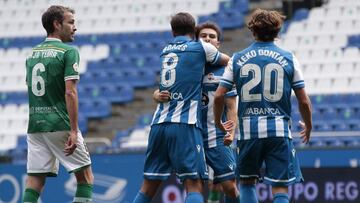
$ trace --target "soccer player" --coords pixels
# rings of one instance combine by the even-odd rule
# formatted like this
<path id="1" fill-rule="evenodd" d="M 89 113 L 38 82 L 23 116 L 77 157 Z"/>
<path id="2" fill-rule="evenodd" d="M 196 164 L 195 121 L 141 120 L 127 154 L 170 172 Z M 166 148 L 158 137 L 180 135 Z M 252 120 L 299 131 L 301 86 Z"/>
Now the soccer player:
<path id="1" fill-rule="evenodd" d="M 265 160 L 265 166 L 264 183 L 271 185 L 274 199 L 274 203 L 288 203 L 288 185 L 303 181 L 296 151 L 292 143 L 291 126 L 291 92 L 293 88 L 299 104 L 299 110 L 304 122 L 300 125 L 304 128 L 300 133 L 304 143 L 308 143 L 312 127 L 311 104 L 304 87 L 304 82 L 299 63 L 293 54 L 276 46 L 273 41 L 277 36 L 285 17 L 275 11 L 269 11 L 258 9 L 251 15 L 248 25 L 256 41 L 245 49 L 233 55 L 227 66 L 219 87 L 216 92 L 214 110 L 216 126 L 223 128 L 220 119 L 224 104 L 224 96 L 235 84 L 239 97 L 238 113 L 240 132 L 238 143 L 237 173 L 240 179 L 240 196 L 241 202 L 252 203 L 258 202 L 255 189 L 256 182 L 259 177 L 259 170 Z"/>
<path id="2" fill-rule="evenodd" d="M 213 180 L 208 182 L 209 188 L 209 194 L 208 203 L 214 203 L 219 202 L 220 191 L 221 187 L 225 195 L 225 203 L 239 202 L 239 193 L 236 185 L 235 176 L 235 169 L 236 167 L 234 153 L 230 146 L 234 138 L 235 128 L 234 128 L 229 132 L 225 133 L 215 126 L 213 111 L 213 104 L 215 92 L 218 86 L 225 67 L 223 66 L 209 66 L 205 68 L 205 75 L 203 79 L 203 85 L 202 89 L 203 99 L 203 104 L 202 115 L 204 150 L 205 148 L 206 161 L 213 171 Z M 212 44 L 219 49 L 220 46 L 220 41 L 221 33 L 219 27 L 214 23 L 208 22 L 197 26 L 197 38 Z M 237 121 L 236 108 L 236 90 L 226 93 L 225 106 L 226 116 L 224 113 L 222 120 L 223 121 L 229 120 L 235 122 Z"/>
<path id="3" fill-rule="evenodd" d="M 239 202 L 239 193 L 236 186 L 235 177 L 235 168 L 236 166 L 233 152 L 230 146 L 234 138 L 235 127 L 227 135 L 215 126 L 213 114 L 213 101 L 215 92 L 219 84 L 222 75 L 224 71 L 224 66 L 212 66 L 207 64 L 202 84 L 202 131 L 204 147 L 206 158 L 206 163 L 210 166 L 209 177 L 212 181 L 208 180 L 209 192 L 208 203 L 219 203 L 222 189 L 226 195 L 225 198 L 225 202 Z M 210 22 L 205 23 L 197 26 L 196 33 L 196 38 L 212 44 L 218 49 L 220 46 L 220 38 L 221 32 L 218 26 L 214 23 Z M 230 120 L 235 122 L 237 121 L 236 108 L 236 90 L 229 92 L 226 96 L 226 117 L 224 113 L 223 121 Z M 170 96 L 167 91 L 159 92 L 158 90 L 154 92 L 154 98 L 157 102 L 168 101 Z"/>
<path id="4" fill-rule="evenodd" d="M 170 94 L 170 101 L 159 103 L 155 112 L 149 136 L 148 146 L 144 168 L 144 181 L 140 190 L 133 202 L 136 203 L 143 203 L 150 202 L 162 181 L 167 179 L 174 170 L 179 179 L 184 183 L 187 194 L 185 201 L 187 203 L 203 202 L 202 191 L 202 181 L 207 179 L 207 172 L 203 147 L 201 131 L 201 83 L 206 61 L 215 64 L 226 65 L 229 59 L 227 55 L 219 53 L 215 47 L 208 43 L 193 41 L 195 33 L 195 19 L 188 13 L 178 13 L 171 18 L 171 26 L 174 40 L 167 45 L 163 50 L 161 54 L 162 62 L 159 90 L 162 91 L 167 90 Z"/>
<path id="5" fill-rule="evenodd" d="M 78 127 L 78 99 L 76 87 L 79 79 L 79 54 L 77 50 L 63 43 L 73 41 L 76 29 L 74 15 L 74 10 L 63 6 L 51 6 L 42 14 L 42 23 L 47 33 L 47 37 L 45 41 L 33 48 L 31 56 L 26 59 L 26 78 L 28 87 L 29 103 L 29 114 L 28 135 L 27 139 L 28 145 L 27 170 L 28 175 L 26 183 L 26 187 L 23 198 L 23 202 L 27 202 L 36 203 L 45 185 L 45 180 L 47 176 L 56 176 L 58 171 L 59 162 L 71 173 L 75 174 L 77 182 L 77 189 L 73 202 L 92 202 L 92 194 L 93 176 L 91 168 L 91 160 L 80 131 Z"/>

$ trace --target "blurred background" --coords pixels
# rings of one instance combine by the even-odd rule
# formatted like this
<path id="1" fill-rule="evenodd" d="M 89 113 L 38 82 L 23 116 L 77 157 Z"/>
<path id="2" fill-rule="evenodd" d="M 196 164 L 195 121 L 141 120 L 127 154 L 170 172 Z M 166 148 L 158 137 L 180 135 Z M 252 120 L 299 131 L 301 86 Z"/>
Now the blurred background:
<path id="1" fill-rule="evenodd" d="M 295 53 L 301 63 L 307 89 L 313 104 L 313 134 L 309 145 L 303 145 L 298 137 L 300 115 L 294 97 L 292 108 L 294 142 L 298 152 L 306 181 L 290 188 L 291 202 L 301 203 L 312 202 L 320 203 L 331 202 L 360 202 L 360 50 L 360 0 L 144 0 L 0 0 L 0 202 L 20 202 L 26 173 L 26 158 L 27 148 L 26 133 L 28 118 L 28 105 L 25 81 L 25 60 L 32 47 L 43 41 L 46 33 L 41 24 L 41 15 L 50 5 L 57 4 L 75 8 L 76 25 L 78 30 L 73 44 L 80 52 L 81 61 L 80 65 L 81 79 L 78 86 L 79 102 L 79 125 L 92 155 L 95 177 L 94 202 L 131 202 L 139 188 L 142 181 L 142 171 L 150 123 L 156 106 L 152 99 L 152 93 L 156 89 L 161 64 L 159 55 L 164 45 L 172 39 L 169 22 L 171 15 L 181 11 L 190 12 L 198 22 L 213 21 L 219 24 L 223 31 L 221 50 L 229 55 L 248 46 L 253 40 L 251 34 L 246 27 L 247 16 L 256 8 L 280 10 L 287 18 L 277 44 Z M 75 179 L 62 168 L 58 178 L 49 178 L 44 192 L 41 197 L 41 202 L 71 202 L 76 186 Z M 183 202 L 184 193 L 176 178 L 173 177 L 162 186 L 153 202 Z M 271 192 L 268 186 L 259 184 L 257 188 L 260 202 L 271 202 Z"/>

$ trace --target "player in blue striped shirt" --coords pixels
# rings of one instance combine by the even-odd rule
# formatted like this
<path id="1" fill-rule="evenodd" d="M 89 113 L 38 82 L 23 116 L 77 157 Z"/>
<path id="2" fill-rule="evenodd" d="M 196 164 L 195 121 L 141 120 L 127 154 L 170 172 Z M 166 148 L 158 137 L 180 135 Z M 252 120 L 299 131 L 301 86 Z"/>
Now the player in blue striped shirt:
<path id="1" fill-rule="evenodd" d="M 162 68 L 160 74 L 160 80 L 159 91 L 170 91 L 170 101 L 159 103 L 154 116 L 149 136 L 148 146 L 144 168 L 144 181 L 138 194 L 135 198 L 134 203 L 143 203 L 151 201 L 162 181 L 167 179 L 173 170 L 184 184 L 187 192 L 186 203 L 199 202 L 203 203 L 202 190 L 202 181 L 207 179 L 207 172 L 203 147 L 201 131 L 201 82 L 204 71 L 205 63 L 218 64 L 226 65 L 229 59 L 228 56 L 218 52 L 214 46 L 208 43 L 193 41 L 195 33 L 195 20 L 189 13 L 179 13 L 172 17 L 171 22 L 172 31 L 175 38 L 163 50 L 161 55 L 162 61 Z"/>
<path id="2" fill-rule="evenodd" d="M 225 66 L 206 64 L 202 85 L 202 133 L 206 158 L 206 162 L 213 170 L 213 177 L 209 178 L 213 181 L 209 181 L 209 192 L 208 203 L 219 203 L 221 194 L 220 192 L 222 188 L 226 195 L 225 200 L 226 203 L 239 202 L 239 193 L 236 186 L 235 175 L 235 170 L 236 166 L 235 161 L 234 154 L 230 146 L 233 140 L 235 132 L 235 128 L 227 134 L 225 133 L 215 126 L 213 113 L 213 103 L 215 92 L 220 82 L 221 76 L 223 75 Z M 211 44 L 218 48 L 220 44 L 220 30 L 217 25 L 211 22 L 207 22 L 198 26 L 197 29 L 196 36 L 198 39 Z M 225 106 L 226 115 L 224 114 L 222 119 L 224 122 L 228 119 L 233 121 L 237 121 L 236 108 L 236 90 L 235 89 L 226 94 L 226 108 Z M 157 89 L 154 94 L 154 99 L 158 102 L 168 101 L 170 94 L 166 91 L 159 92 Z"/>
<path id="3" fill-rule="evenodd" d="M 238 142 L 238 149 L 237 172 L 240 179 L 240 192 L 241 202 L 252 203 L 258 202 L 256 197 L 255 186 L 256 181 L 259 177 L 259 170 L 265 160 L 265 166 L 264 183 L 271 185 L 275 203 L 288 203 L 288 185 L 303 181 L 296 152 L 292 142 L 291 129 L 291 92 L 293 88 L 298 101 L 300 113 L 304 121 L 302 125 L 303 129 L 300 133 L 304 143 L 308 143 L 312 127 L 311 112 L 311 103 L 305 91 L 303 78 L 298 60 L 292 53 L 277 47 L 274 43 L 285 17 L 275 11 L 267 11 L 259 9 L 252 14 L 247 27 L 252 31 L 255 41 L 251 46 L 233 55 L 227 66 L 219 87 L 216 92 L 214 112 L 216 125 L 222 129 L 220 118 L 224 104 L 224 95 L 236 84 L 237 91 L 240 98 L 238 109 L 240 136 Z"/>

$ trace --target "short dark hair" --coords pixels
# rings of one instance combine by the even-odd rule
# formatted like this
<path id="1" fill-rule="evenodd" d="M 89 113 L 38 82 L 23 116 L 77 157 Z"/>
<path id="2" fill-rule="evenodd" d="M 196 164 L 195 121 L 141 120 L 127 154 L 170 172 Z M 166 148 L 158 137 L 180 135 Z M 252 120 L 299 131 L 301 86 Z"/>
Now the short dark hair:
<path id="1" fill-rule="evenodd" d="M 190 35 L 193 37 L 195 33 L 195 20 L 191 14 L 183 12 L 180 12 L 173 16 L 172 16 L 170 24 L 171 24 L 172 31 L 174 36 L 186 35 Z"/>
<path id="2" fill-rule="evenodd" d="M 206 22 L 201 24 L 196 27 L 196 37 L 198 40 L 200 32 L 202 29 L 206 29 L 206 28 L 215 30 L 217 34 L 217 40 L 220 41 L 221 37 L 221 30 L 217 24 L 214 22 L 208 21 Z"/>
<path id="3" fill-rule="evenodd" d="M 43 13 L 42 18 L 42 24 L 46 31 L 48 35 L 54 32 L 55 28 L 54 29 L 53 23 L 55 20 L 61 23 L 64 19 L 64 14 L 65 12 L 69 12 L 73 14 L 76 12 L 72 9 L 71 8 L 58 5 L 52 5 Z"/>
<path id="4" fill-rule="evenodd" d="M 247 26 L 251 31 L 256 38 L 261 41 L 273 41 L 277 37 L 282 25 L 284 20 L 286 17 L 278 12 L 276 11 L 269 11 L 260 9 L 256 9 L 252 14 L 248 23 L 247 22 Z"/>

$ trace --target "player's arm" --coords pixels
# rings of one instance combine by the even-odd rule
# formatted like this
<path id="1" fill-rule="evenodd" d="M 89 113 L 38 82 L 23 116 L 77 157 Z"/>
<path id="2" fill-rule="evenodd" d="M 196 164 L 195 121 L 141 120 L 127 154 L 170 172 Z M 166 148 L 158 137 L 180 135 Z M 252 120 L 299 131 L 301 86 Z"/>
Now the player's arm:
<path id="1" fill-rule="evenodd" d="M 220 129 L 225 132 L 226 131 L 230 131 L 234 126 L 234 121 L 229 119 L 225 123 L 221 123 L 221 120 L 222 114 L 224 110 L 225 100 L 225 95 L 228 91 L 232 89 L 234 84 L 233 81 L 233 75 L 232 58 L 231 58 L 225 70 L 219 85 L 215 93 L 214 101 L 214 105 L 213 109 L 214 113 L 214 117 L 215 125 Z"/>
<path id="2" fill-rule="evenodd" d="M 304 123 L 300 122 L 301 126 L 303 129 L 300 133 L 301 138 L 302 136 L 303 142 L 304 143 L 308 143 L 310 139 L 310 135 L 312 128 L 312 109 L 311 102 L 309 98 L 306 93 L 305 88 L 301 88 L 297 89 L 294 89 L 294 90 L 298 103 L 299 110 Z"/>
<path id="3" fill-rule="evenodd" d="M 218 51 L 216 47 L 209 43 L 206 43 L 202 41 L 201 42 L 205 51 L 206 57 L 206 61 L 213 65 L 220 65 L 225 66 L 227 65 L 229 60 L 230 60 L 230 57 L 227 55 Z"/>
<path id="4" fill-rule="evenodd" d="M 65 52 L 64 57 L 64 63 L 65 69 L 64 73 L 65 87 L 65 96 L 66 106 L 70 122 L 70 129 L 69 136 L 64 148 L 64 152 L 66 156 L 71 155 L 75 150 L 77 146 L 77 142 L 78 138 L 77 135 L 79 130 L 78 125 L 78 100 L 77 87 L 77 83 L 80 77 L 78 72 L 79 66 L 79 55 L 78 51 L 74 49 L 70 49 Z"/>
<path id="5" fill-rule="evenodd" d="M 153 96 L 154 101 L 158 103 L 167 102 L 170 100 L 170 92 L 166 91 L 168 90 L 161 91 L 160 92 L 158 88 L 157 90 L 154 91 Z"/>
<path id="6" fill-rule="evenodd" d="M 69 138 L 64 149 L 65 154 L 67 155 L 71 155 L 74 151 L 76 147 L 77 140 L 78 124 L 78 100 L 77 87 L 76 89 L 77 84 L 77 80 L 66 80 L 65 83 L 66 91 L 65 89 L 65 94 L 66 106 L 70 121 L 70 127 L 71 129 Z"/>
<path id="7" fill-rule="evenodd" d="M 236 100 L 236 96 L 233 96 L 229 97 L 225 97 L 225 104 L 227 111 L 226 110 L 226 115 L 227 119 L 232 121 L 234 122 L 234 126 L 232 130 L 224 137 L 224 144 L 226 145 L 230 145 L 233 141 L 235 135 L 235 131 L 237 124 L 237 109 Z"/>
<path id="8" fill-rule="evenodd" d="M 303 129 L 300 133 L 300 135 L 303 139 L 303 143 L 308 143 L 310 138 L 310 134 L 312 129 L 312 111 L 311 102 L 309 98 L 306 93 L 305 88 L 304 79 L 300 68 L 300 64 L 296 57 L 293 54 L 294 74 L 292 84 L 292 89 L 294 90 L 298 103 L 300 113 L 302 118 L 304 122 L 300 122 L 300 124 Z"/>

